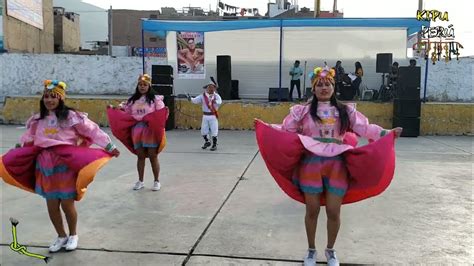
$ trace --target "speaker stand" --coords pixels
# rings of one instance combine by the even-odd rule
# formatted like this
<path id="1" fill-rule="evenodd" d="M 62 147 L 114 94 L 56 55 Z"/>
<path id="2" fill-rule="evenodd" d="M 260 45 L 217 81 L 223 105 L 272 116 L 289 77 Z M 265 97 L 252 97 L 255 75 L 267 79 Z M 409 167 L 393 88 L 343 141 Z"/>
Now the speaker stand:
<path id="1" fill-rule="evenodd" d="M 385 89 L 385 74 L 387 73 L 383 73 L 382 76 L 382 84 L 379 89 L 379 97 L 382 91 L 383 92 Z"/>

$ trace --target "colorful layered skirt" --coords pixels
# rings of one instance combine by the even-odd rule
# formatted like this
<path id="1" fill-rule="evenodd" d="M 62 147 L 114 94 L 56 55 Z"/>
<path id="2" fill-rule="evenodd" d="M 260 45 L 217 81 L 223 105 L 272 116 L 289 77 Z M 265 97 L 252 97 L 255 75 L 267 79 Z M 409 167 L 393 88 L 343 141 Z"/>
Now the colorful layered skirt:
<path id="1" fill-rule="evenodd" d="M 141 121 L 140 121 L 132 127 L 131 137 L 133 143 L 133 147 L 135 150 L 141 148 L 157 148 L 159 145 L 161 141 L 158 140 L 153 131 L 148 125 L 148 123 Z"/>
<path id="2" fill-rule="evenodd" d="M 352 133 L 347 133 L 343 143 L 327 143 L 305 136 L 285 131 L 257 120 L 255 127 L 257 142 L 261 155 L 271 175 L 282 190 L 289 196 L 295 200 L 304 203 L 304 193 L 314 193 L 331 192 L 343 197 L 343 204 L 357 202 L 380 194 L 387 188 L 393 178 L 395 167 L 395 137 L 393 133 L 388 134 L 378 140 L 361 147 L 355 147 L 357 143 L 357 137 Z M 325 205 L 325 197 L 321 197 L 321 205 Z"/>
<path id="3" fill-rule="evenodd" d="M 78 201 L 82 199 L 87 189 L 87 187 L 93 180 L 97 172 L 110 160 L 111 156 L 101 149 L 68 145 L 61 145 L 47 148 L 41 148 L 36 146 L 17 148 L 11 150 L 0 157 L 0 176 L 5 182 L 9 184 L 30 192 L 36 193 L 47 199 L 74 199 Z"/>
<path id="4" fill-rule="evenodd" d="M 107 113 L 109 124 L 113 135 L 126 146 L 128 150 L 137 155 L 137 149 L 142 148 L 158 148 L 158 152 L 160 152 L 166 147 L 166 141 L 165 126 L 168 114 L 167 108 L 163 108 L 155 111 L 144 116 L 142 120 L 138 121 L 129 114 L 119 109 L 108 108 Z"/>
<path id="5" fill-rule="evenodd" d="M 345 196 L 348 186 L 348 176 L 347 169 L 345 165 L 344 157 L 341 155 L 330 157 L 324 157 L 316 155 L 310 152 L 306 152 L 300 162 L 300 166 L 295 169 L 292 179 L 293 184 L 297 186 L 303 193 L 318 194 L 325 192 L 329 192 L 341 197 Z"/>

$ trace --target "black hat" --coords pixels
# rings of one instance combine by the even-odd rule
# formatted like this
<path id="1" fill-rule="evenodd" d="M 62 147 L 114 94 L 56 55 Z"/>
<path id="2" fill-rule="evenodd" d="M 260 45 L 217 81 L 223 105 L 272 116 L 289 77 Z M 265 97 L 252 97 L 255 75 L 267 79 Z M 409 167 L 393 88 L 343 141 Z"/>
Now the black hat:
<path id="1" fill-rule="evenodd" d="M 210 78 L 210 82 L 204 86 L 203 85 L 203 89 L 206 89 L 209 85 L 213 85 L 216 86 L 217 89 L 218 87 L 217 83 L 212 76 Z"/>

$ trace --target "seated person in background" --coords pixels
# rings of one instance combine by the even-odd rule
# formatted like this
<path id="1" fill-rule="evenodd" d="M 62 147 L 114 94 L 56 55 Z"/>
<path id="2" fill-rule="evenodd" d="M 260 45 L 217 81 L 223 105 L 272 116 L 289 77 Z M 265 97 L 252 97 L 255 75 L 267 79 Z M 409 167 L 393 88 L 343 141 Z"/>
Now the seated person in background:
<path id="1" fill-rule="evenodd" d="M 389 83 L 388 81 L 390 87 L 396 88 L 398 79 L 399 67 L 399 66 L 398 62 L 394 62 L 392 65 L 391 73 L 389 75 Z"/>
<path id="2" fill-rule="evenodd" d="M 359 89 L 361 81 L 362 83 L 363 69 L 361 63 L 357 61 L 356 63 L 355 61 L 355 74 L 356 78 L 352 81 L 352 88 L 355 92 L 356 97 L 361 95 L 360 88 Z"/>
<path id="3" fill-rule="evenodd" d="M 409 67 L 415 67 L 416 65 L 416 60 L 414 59 L 410 59 L 409 63 Z"/>
<path id="4" fill-rule="evenodd" d="M 335 78 L 335 85 L 336 93 L 340 92 L 341 88 L 343 85 L 345 71 L 343 67 L 342 68 L 342 63 L 339 59 L 336 63 L 336 66 L 334 67 L 336 75 Z"/>

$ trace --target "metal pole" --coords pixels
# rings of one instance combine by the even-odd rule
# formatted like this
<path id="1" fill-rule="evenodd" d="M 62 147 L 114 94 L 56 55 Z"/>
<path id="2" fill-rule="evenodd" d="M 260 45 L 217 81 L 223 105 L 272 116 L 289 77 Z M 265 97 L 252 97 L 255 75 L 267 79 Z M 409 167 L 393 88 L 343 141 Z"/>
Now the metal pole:
<path id="1" fill-rule="evenodd" d="M 315 0 L 314 11 L 314 17 L 317 18 L 315 17 L 320 17 L 320 0 Z"/>
<path id="2" fill-rule="evenodd" d="M 423 101 L 425 104 L 426 100 L 427 86 L 427 79 L 429 63 L 429 59 L 430 58 L 426 59 L 425 71 L 424 88 L 424 94 Z"/>
<path id="3" fill-rule="evenodd" d="M 427 59 L 426 58 L 425 71 L 424 89 L 424 95 L 423 100 L 424 104 L 426 102 L 427 84 L 427 79 L 429 64 L 429 55 Z M 423 10 L 423 0 L 419 0 L 418 3 L 418 10 L 421 11 Z M 418 41 L 422 40 L 421 39 L 421 31 L 419 31 L 418 34 Z"/>
<path id="4" fill-rule="evenodd" d="M 280 46 L 279 63 L 279 84 L 278 97 L 278 101 L 281 101 L 282 81 L 282 49 L 283 33 L 282 28 L 283 22 L 282 24 L 282 19 L 280 19 Z"/>
<path id="5" fill-rule="evenodd" d="M 143 19 L 142 22 L 142 28 L 141 33 L 142 49 L 142 65 L 143 69 L 142 70 L 142 74 L 145 74 L 145 53 L 144 36 L 143 23 Z"/>
<path id="6" fill-rule="evenodd" d="M 427 79 L 429 63 L 429 55 L 427 59 L 426 58 L 425 71 L 424 89 L 424 95 L 423 100 L 424 104 L 426 102 L 427 84 Z M 419 0 L 418 3 L 418 10 L 421 11 L 423 10 L 423 0 Z M 421 32 L 420 30 L 417 34 L 417 41 L 420 42 L 421 40 Z"/>
<path id="7" fill-rule="evenodd" d="M 303 87 L 303 91 L 306 95 L 306 84 L 305 86 L 306 80 L 307 66 L 307 62 L 305 59 L 304 69 L 304 73 L 303 78 L 304 76 Z"/>
<path id="8" fill-rule="evenodd" d="M 112 43 L 113 35 L 113 20 L 112 15 L 113 17 L 112 10 L 112 6 L 110 6 L 108 17 L 109 31 L 109 52 L 109 56 L 113 56 L 112 51 L 113 41 Z"/>

